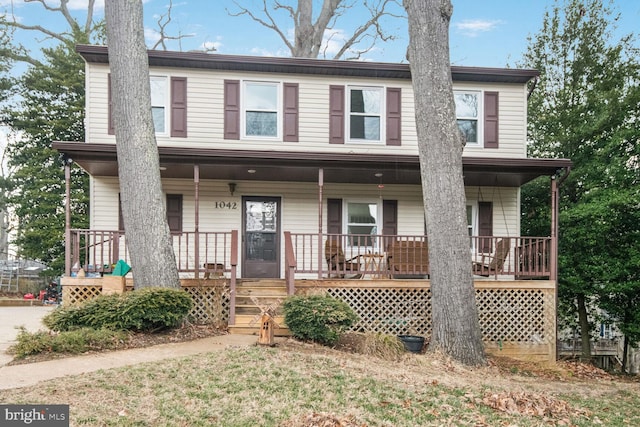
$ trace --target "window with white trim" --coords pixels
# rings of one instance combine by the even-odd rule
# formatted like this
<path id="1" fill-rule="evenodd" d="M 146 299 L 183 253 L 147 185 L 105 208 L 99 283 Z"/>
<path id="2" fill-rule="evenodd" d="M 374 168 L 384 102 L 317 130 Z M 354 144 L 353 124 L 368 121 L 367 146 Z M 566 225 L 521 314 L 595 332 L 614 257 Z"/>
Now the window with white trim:
<path id="1" fill-rule="evenodd" d="M 465 137 L 467 144 L 479 144 L 481 132 L 481 92 L 477 91 L 454 91 L 454 98 L 455 102 L 457 123 L 460 130 Z"/>
<path id="2" fill-rule="evenodd" d="M 151 102 L 153 120 L 155 132 L 158 134 L 166 134 L 167 130 L 169 97 L 168 78 L 165 76 L 150 76 Z"/>
<path id="3" fill-rule="evenodd" d="M 379 220 L 381 219 L 380 208 L 377 201 L 346 201 L 346 232 L 349 236 L 348 246 L 371 247 L 376 247 L 375 235 L 377 235 L 380 228 Z"/>
<path id="4" fill-rule="evenodd" d="M 280 83 L 272 82 L 245 81 L 243 85 L 243 100 L 242 104 L 243 112 L 243 136 L 247 137 L 280 138 L 281 105 L 280 90 Z"/>
<path id="5" fill-rule="evenodd" d="M 366 87 L 352 86 L 348 88 L 348 97 L 347 95 L 349 116 L 348 123 L 348 130 L 349 140 L 353 142 L 381 142 L 383 133 L 384 118 L 384 93 L 382 87 Z"/>

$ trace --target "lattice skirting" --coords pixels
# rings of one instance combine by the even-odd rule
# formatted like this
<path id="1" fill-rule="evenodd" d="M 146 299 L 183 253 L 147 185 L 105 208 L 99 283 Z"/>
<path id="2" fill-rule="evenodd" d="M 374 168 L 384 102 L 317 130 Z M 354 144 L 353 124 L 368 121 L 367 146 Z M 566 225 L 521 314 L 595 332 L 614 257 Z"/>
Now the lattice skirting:
<path id="1" fill-rule="evenodd" d="M 192 297 L 194 303 L 194 307 L 190 313 L 190 317 L 195 323 L 210 324 L 225 328 L 228 322 L 230 302 L 228 286 L 221 284 L 213 285 L 193 286 L 183 287 Z M 102 294 L 102 286 L 98 285 L 83 285 L 79 286 L 69 285 L 64 285 L 62 288 L 62 304 L 66 306 L 69 305 L 77 305 Z"/>
<path id="2" fill-rule="evenodd" d="M 483 340 L 487 343 L 495 343 L 500 347 L 511 344 L 524 345 L 550 345 L 555 342 L 555 297 L 553 289 L 483 289 L 476 289 L 476 298 Z M 395 289 L 391 288 L 341 287 L 304 289 L 301 293 L 324 292 L 347 303 L 357 314 L 360 320 L 352 327 L 352 331 L 367 332 L 377 332 L 395 335 L 408 334 L 426 336 L 431 336 L 431 293 L 429 287 Z"/>

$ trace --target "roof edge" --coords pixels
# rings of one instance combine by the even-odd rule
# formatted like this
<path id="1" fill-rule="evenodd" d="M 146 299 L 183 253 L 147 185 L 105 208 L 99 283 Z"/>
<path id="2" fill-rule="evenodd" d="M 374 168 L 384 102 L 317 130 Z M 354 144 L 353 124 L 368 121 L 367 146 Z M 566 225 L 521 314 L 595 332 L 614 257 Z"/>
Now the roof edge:
<path id="1" fill-rule="evenodd" d="M 273 72 L 311 74 L 360 76 L 365 77 L 383 77 L 405 79 L 411 79 L 410 66 L 406 63 L 397 63 L 333 60 L 304 58 L 253 56 L 232 55 L 189 51 L 185 52 L 156 50 L 148 50 L 149 60 L 149 66 L 165 66 L 261 72 Z M 524 83 L 540 75 L 539 71 L 530 69 L 520 69 L 458 66 L 452 65 L 451 69 L 453 81 L 481 81 L 515 83 Z M 76 45 L 76 51 L 89 63 L 109 63 L 107 46 L 92 45 Z"/>

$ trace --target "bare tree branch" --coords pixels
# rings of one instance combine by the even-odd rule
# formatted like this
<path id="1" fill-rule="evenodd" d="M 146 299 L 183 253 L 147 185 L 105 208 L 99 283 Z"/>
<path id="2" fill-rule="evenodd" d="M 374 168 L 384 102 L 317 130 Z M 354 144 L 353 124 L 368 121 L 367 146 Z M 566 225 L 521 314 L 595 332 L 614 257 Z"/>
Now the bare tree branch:
<path id="1" fill-rule="evenodd" d="M 192 35 L 179 34 L 178 36 L 171 36 L 166 33 L 166 28 L 172 22 L 171 14 L 173 6 L 172 0 L 170 0 L 168 8 L 166 14 L 163 14 L 158 17 L 157 23 L 159 30 L 160 37 L 158 41 L 151 47 L 151 50 L 155 50 L 158 46 L 162 46 L 162 50 L 167 50 L 166 41 L 169 40 L 177 40 L 179 41 L 187 37 L 191 37 Z M 210 52 L 210 49 L 206 50 Z M 215 48 L 212 49 L 215 51 Z"/>
<path id="2" fill-rule="evenodd" d="M 377 41 L 387 41 L 395 39 L 394 35 L 386 34 L 380 21 L 385 17 L 404 18 L 404 14 L 391 12 L 389 6 L 393 5 L 404 11 L 400 0 L 366 0 L 362 3 L 356 0 L 349 1 L 343 0 L 323 0 L 321 9 L 314 23 L 313 14 L 313 8 L 314 0 L 297 0 L 297 8 L 293 7 L 281 0 L 271 0 L 271 12 L 266 0 L 262 0 L 263 6 L 259 14 L 246 7 L 241 6 L 239 0 L 234 0 L 234 4 L 238 7 L 239 12 L 230 12 L 227 8 L 227 13 L 231 16 L 247 15 L 254 21 L 275 32 L 285 44 L 293 57 L 318 57 L 322 51 L 322 56 L 327 57 L 329 47 L 327 42 L 335 40 L 335 35 L 328 31 L 337 28 L 338 20 L 349 10 L 362 4 L 368 10 L 370 16 L 366 23 L 357 27 L 353 33 L 345 40 L 333 59 L 339 59 L 348 52 L 353 53 L 355 58 L 359 58 L 365 53 L 371 51 Z M 283 24 L 277 22 L 273 11 L 285 11 L 293 22 L 295 32 L 293 41 L 288 38 Z M 370 38 L 370 43 L 364 47 L 354 48 Z"/>
<path id="3" fill-rule="evenodd" d="M 240 12 L 234 13 L 230 12 L 227 8 L 227 13 L 231 16 L 235 16 L 248 15 L 251 19 L 272 30 L 278 34 L 288 48 L 293 52 L 295 48 L 288 39 L 278 26 L 273 18 L 269 12 L 267 7 L 266 0 L 263 0 L 263 13 L 268 17 L 269 22 L 262 19 L 251 12 L 250 10 L 243 7 L 235 0 L 233 0 L 235 5 L 240 9 Z"/>
<path id="4" fill-rule="evenodd" d="M 378 39 L 385 41 L 396 39 L 394 35 L 386 35 L 383 31 L 380 24 L 380 19 L 384 16 L 390 16 L 396 18 L 403 18 L 403 16 L 390 13 L 386 10 L 387 6 L 391 3 L 401 6 L 396 0 L 384 0 L 372 6 L 370 2 L 365 0 L 364 4 L 370 12 L 371 18 L 367 22 L 356 29 L 351 37 L 347 40 L 339 51 L 334 57 L 334 59 L 340 58 L 348 50 L 353 46 L 360 43 L 362 39 L 361 37 L 368 32 L 372 26 L 375 30 L 375 34 L 372 39 L 371 44 L 368 48 L 362 49 L 356 52 L 358 54 L 358 58 L 363 54 L 369 51 L 374 47 L 375 43 Z"/>

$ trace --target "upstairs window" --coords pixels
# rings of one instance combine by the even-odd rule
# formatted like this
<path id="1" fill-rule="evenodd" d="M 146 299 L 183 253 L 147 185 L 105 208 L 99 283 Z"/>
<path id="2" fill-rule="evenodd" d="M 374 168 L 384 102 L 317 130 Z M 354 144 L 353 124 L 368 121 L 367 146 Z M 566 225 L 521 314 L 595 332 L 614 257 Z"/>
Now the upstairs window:
<path id="1" fill-rule="evenodd" d="M 150 76 L 150 88 L 151 96 L 152 118 L 156 134 L 163 136 L 167 136 L 183 138 L 187 138 L 187 78 L 174 76 Z M 115 131 L 112 107 L 112 89 L 111 74 L 108 74 L 108 134 L 114 135 Z"/>
<path id="2" fill-rule="evenodd" d="M 460 91 L 455 91 L 454 96 L 456 111 L 457 123 L 460 130 L 463 134 L 468 145 L 469 144 L 478 144 L 479 142 L 480 123 L 479 119 L 480 115 L 480 92 Z"/>
<path id="3" fill-rule="evenodd" d="M 349 127 L 349 140 L 354 141 L 380 142 L 382 133 L 383 101 L 383 92 L 382 88 L 370 87 L 349 87 L 348 105 L 349 117 L 348 125 Z"/>
<path id="4" fill-rule="evenodd" d="M 280 84 L 268 82 L 245 82 L 244 87 L 243 99 L 244 113 L 244 135 L 248 137 L 256 137 L 279 138 L 279 128 L 281 104 L 280 97 Z"/>
<path id="5" fill-rule="evenodd" d="M 150 76 L 151 99 L 151 103 L 153 120 L 155 132 L 158 134 L 165 134 L 166 132 L 167 115 L 169 98 L 168 93 L 168 83 L 166 77 L 156 76 Z"/>

